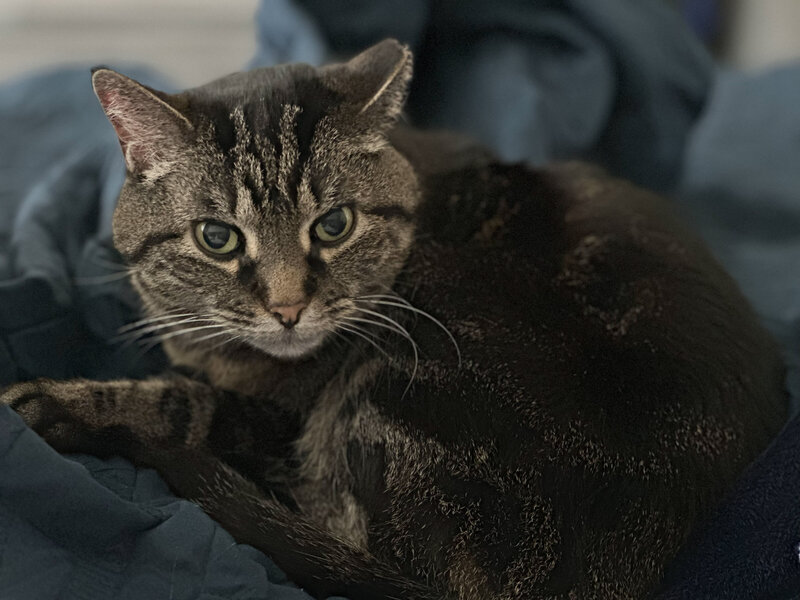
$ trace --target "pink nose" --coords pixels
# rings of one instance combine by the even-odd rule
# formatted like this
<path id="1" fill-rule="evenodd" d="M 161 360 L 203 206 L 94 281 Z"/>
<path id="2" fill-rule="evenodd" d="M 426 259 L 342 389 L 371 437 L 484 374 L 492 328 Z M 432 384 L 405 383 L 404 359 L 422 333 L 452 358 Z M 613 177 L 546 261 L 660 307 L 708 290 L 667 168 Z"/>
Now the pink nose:
<path id="1" fill-rule="evenodd" d="M 274 305 L 269 308 L 271 313 L 282 325 L 288 329 L 292 328 L 299 320 L 300 313 L 307 305 L 304 301 L 289 305 Z"/>

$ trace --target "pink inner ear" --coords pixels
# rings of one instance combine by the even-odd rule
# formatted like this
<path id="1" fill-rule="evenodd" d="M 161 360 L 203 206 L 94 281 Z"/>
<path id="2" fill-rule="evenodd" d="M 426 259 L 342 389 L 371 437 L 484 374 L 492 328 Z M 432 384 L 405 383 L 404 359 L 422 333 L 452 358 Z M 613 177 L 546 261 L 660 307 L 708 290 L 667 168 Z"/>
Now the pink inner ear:
<path id="1" fill-rule="evenodd" d="M 152 167 L 154 162 L 157 158 L 160 139 L 157 121 L 150 122 L 137 103 L 128 94 L 114 87 L 109 87 L 104 89 L 97 89 L 96 93 L 106 115 L 116 132 L 126 162 L 130 170 L 140 173 Z M 149 137 L 144 137 L 142 133 L 148 133 Z"/>
<path id="2" fill-rule="evenodd" d="M 160 164 L 159 174 L 170 168 L 169 156 L 174 158 L 176 150 L 184 140 L 184 133 L 191 128 L 189 121 L 150 90 L 134 81 L 119 74 L 109 71 L 101 71 L 94 74 L 93 83 L 98 99 L 107 117 L 115 130 L 127 165 L 130 172 L 144 175 Z"/>
<path id="3" fill-rule="evenodd" d="M 112 90 L 98 90 L 97 93 L 98 98 L 109 120 L 116 131 L 123 153 L 126 154 L 129 142 L 131 141 L 132 135 L 130 131 L 124 127 L 123 121 L 116 112 L 116 107 L 119 103 L 119 94 Z"/>

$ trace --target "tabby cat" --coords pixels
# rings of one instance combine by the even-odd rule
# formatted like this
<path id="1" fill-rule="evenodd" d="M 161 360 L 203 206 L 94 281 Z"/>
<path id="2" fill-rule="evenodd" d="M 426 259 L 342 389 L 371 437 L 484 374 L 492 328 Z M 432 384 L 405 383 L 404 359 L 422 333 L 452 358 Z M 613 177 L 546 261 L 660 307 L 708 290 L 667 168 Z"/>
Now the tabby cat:
<path id="1" fill-rule="evenodd" d="M 448 134 L 422 134 L 397 124 L 413 68 L 409 50 L 389 39 L 342 64 L 316 68 L 296 63 L 235 74 L 180 94 L 162 94 L 109 69 L 94 70 L 93 87 L 119 138 L 129 172 L 114 217 L 114 243 L 128 263 L 147 316 L 129 331 L 161 338 L 175 371 L 147 381 L 35 381 L 12 386 L 1 397 L 58 450 L 121 454 L 158 469 L 176 492 L 198 503 L 240 541 L 261 548 L 311 594 L 367 599 L 642 598 L 657 586 L 666 564 L 746 464 L 766 445 L 784 420 L 783 371 L 779 355 L 739 291 L 698 240 L 675 219 L 662 199 L 580 163 L 544 168 L 499 164 L 478 147 Z"/>

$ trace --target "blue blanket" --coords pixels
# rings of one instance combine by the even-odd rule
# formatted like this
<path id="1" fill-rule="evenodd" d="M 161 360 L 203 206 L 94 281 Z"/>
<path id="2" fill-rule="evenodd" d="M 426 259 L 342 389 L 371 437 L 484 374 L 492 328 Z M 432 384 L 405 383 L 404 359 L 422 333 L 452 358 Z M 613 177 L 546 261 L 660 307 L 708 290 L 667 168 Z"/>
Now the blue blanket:
<path id="1" fill-rule="evenodd" d="M 415 124 L 461 130 L 479 138 L 503 158 L 540 164 L 553 159 L 580 157 L 600 162 L 609 170 L 666 193 L 705 236 L 784 347 L 789 371 L 787 385 L 797 408 L 800 387 L 800 64 L 755 74 L 720 71 L 681 21 L 661 0 L 589 0 L 535 1 L 427 0 L 351 2 L 340 0 L 263 0 L 256 20 L 259 49 L 252 66 L 299 60 L 313 63 L 354 52 L 389 35 L 411 44 L 418 59 L 407 113 Z M 118 145 L 91 92 L 87 69 L 61 69 L 0 85 L 0 385 L 34 377 L 144 377 L 165 368 L 165 359 L 158 349 L 148 353 L 109 344 L 118 327 L 135 318 L 136 303 L 110 241 L 110 217 L 124 173 Z M 306 596 L 286 582 L 268 559 L 238 544 L 189 503 L 173 498 L 152 471 L 138 471 L 123 461 L 56 455 L 7 409 L 0 409 L 0 598 L 90 600 L 105 598 L 294 598 Z M 713 518 L 703 526 L 669 569 L 661 598 L 795 598 L 800 590 L 800 421 L 794 420 L 744 476 Z M 117 65 L 120 70 L 164 90 L 170 85 L 151 71 Z"/>

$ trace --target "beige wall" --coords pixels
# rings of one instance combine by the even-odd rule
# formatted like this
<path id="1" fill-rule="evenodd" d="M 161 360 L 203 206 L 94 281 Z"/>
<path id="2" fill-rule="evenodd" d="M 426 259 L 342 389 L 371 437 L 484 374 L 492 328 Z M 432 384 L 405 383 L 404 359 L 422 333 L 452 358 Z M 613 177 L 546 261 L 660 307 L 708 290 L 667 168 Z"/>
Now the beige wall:
<path id="1" fill-rule="evenodd" d="M 755 68 L 800 57 L 800 0 L 732 0 L 727 3 L 731 16 L 724 48 L 724 55 L 727 61 L 734 65 L 745 68 Z"/>
<path id="2" fill-rule="evenodd" d="M 142 61 L 158 68 L 182 86 L 197 85 L 213 78 L 242 68 L 255 52 L 255 33 L 253 19 L 258 0 L 0 0 L 0 81 L 37 67 L 65 62 L 106 63 L 120 61 Z"/>

